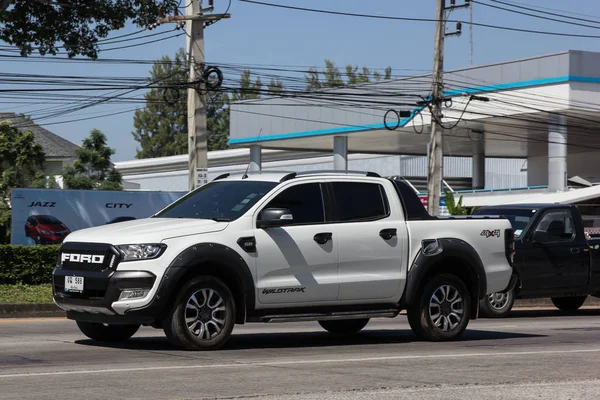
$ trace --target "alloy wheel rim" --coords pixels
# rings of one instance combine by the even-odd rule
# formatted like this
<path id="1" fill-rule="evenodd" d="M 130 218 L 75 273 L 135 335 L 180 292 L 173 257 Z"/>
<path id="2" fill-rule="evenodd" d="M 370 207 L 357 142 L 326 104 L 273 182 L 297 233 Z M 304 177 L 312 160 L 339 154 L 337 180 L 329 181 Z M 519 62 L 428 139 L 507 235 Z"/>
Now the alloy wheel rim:
<path id="1" fill-rule="evenodd" d="M 223 299 L 219 293 L 213 289 L 205 288 L 197 291 L 190 296 L 186 304 L 185 315 L 185 322 L 190 333 L 199 339 L 204 340 L 209 340 L 215 338 L 223 331 L 228 310 Z"/>
<path id="2" fill-rule="evenodd" d="M 450 285 L 442 285 L 435 290 L 430 298 L 429 309 L 429 315 L 434 325 L 442 331 L 447 332 L 451 331 L 457 328 L 463 320 L 464 314 L 464 304 L 462 296 L 456 288 Z"/>
<path id="3" fill-rule="evenodd" d="M 507 293 L 493 293 L 489 295 L 488 296 L 488 300 L 491 307 L 497 310 L 500 310 L 506 306 L 509 300 L 509 294 Z"/>

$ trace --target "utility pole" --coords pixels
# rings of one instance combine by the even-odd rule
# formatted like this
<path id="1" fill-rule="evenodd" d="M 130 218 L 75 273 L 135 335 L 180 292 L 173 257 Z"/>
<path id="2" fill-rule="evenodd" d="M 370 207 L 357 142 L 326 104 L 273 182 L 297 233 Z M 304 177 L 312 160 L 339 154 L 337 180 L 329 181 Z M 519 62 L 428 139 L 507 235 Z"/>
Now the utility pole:
<path id="1" fill-rule="evenodd" d="M 205 86 L 201 81 L 198 88 L 193 86 L 188 89 L 188 146 L 189 160 L 188 185 L 190 191 L 198 187 L 198 180 L 201 174 L 205 174 L 208 168 L 207 150 L 208 148 L 207 138 L 206 105 Z M 197 70 L 198 66 L 203 66 L 205 62 L 204 45 L 204 21 L 196 19 L 187 20 L 186 29 L 186 46 L 190 63 L 189 81 L 194 82 L 198 80 L 197 75 Z M 193 0 L 186 6 L 186 16 L 192 17 L 200 14 L 200 6 L 198 0 Z"/>
<path id="2" fill-rule="evenodd" d="M 208 140 L 206 112 L 206 95 L 208 75 L 205 71 L 204 34 L 204 26 L 230 16 L 230 14 L 204 14 L 213 11 L 213 0 L 209 0 L 209 8 L 202 9 L 202 0 L 190 0 L 186 7 L 185 16 L 176 15 L 159 19 L 159 23 L 175 22 L 179 23 L 186 22 L 186 48 L 190 65 L 188 95 L 188 150 L 189 158 L 188 185 L 190 191 L 206 183 L 208 164 L 207 154 L 208 148 L 207 138 Z"/>
<path id="3" fill-rule="evenodd" d="M 470 39 L 469 48 L 469 66 L 473 66 L 473 5 L 471 5 L 469 11 L 469 35 Z"/>
<path id="4" fill-rule="evenodd" d="M 443 142 L 443 127 L 441 124 L 443 116 L 442 112 L 443 92 L 443 88 L 444 42 L 445 36 L 457 36 L 461 34 L 461 24 L 457 22 L 457 31 L 452 33 L 446 33 L 446 17 L 445 10 L 451 11 L 458 8 L 469 7 L 470 1 L 466 1 L 465 5 L 461 6 L 455 6 L 455 0 L 450 0 L 451 5 L 447 9 L 445 5 L 446 0 L 437 0 L 436 15 L 436 27 L 434 43 L 434 56 L 432 97 L 430 102 L 431 120 L 431 126 L 430 139 L 428 147 L 428 159 L 429 163 L 428 172 L 428 210 L 431 215 L 439 216 L 440 212 L 440 199 L 443 189 L 442 185 L 443 173 Z"/>
<path id="5" fill-rule="evenodd" d="M 442 115 L 443 73 L 444 42 L 445 32 L 445 0 L 437 0 L 436 17 L 437 22 L 436 26 L 434 48 L 433 85 L 431 111 L 432 116 L 430 138 L 428 150 L 429 163 L 428 174 L 428 210 L 431 215 L 439 215 L 440 196 L 442 187 L 442 170 L 441 166 L 443 154 L 442 143 L 442 136 L 443 132 L 442 127 L 435 121 L 441 121 Z"/>

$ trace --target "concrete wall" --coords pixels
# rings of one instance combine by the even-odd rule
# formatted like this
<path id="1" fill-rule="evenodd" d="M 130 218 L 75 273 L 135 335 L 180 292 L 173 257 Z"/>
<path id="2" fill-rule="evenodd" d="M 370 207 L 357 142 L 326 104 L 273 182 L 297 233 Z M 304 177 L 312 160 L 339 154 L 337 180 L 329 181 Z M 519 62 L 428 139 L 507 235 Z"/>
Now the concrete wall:
<path id="1" fill-rule="evenodd" d="M 567 176 L 570 177 L 578 176 L 593 183 L 600 183 L 600 151 L 582 153 L 569 151 L 567 158 Z M 527 160 L 527 185 L 531 186 L 548 185 L 548 160 L 547 156 L 537 156 L 531 157 Z"/>

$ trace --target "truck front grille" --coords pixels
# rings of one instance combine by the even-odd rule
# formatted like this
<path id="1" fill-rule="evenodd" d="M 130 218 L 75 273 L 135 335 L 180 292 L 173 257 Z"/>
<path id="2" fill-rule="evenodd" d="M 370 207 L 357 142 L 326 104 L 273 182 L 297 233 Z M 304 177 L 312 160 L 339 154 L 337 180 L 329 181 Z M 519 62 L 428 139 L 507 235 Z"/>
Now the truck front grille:
<path id="1" fill-rule="evenodd" d="M 94 271 L 115 270 L 120 260 L 120 255 L 114 247 L 108 244 L 94 243 L 79 243 L 69 242 L 63 244 L 58 255 L 58 266 L 64 269 L 82 271 Z"/>

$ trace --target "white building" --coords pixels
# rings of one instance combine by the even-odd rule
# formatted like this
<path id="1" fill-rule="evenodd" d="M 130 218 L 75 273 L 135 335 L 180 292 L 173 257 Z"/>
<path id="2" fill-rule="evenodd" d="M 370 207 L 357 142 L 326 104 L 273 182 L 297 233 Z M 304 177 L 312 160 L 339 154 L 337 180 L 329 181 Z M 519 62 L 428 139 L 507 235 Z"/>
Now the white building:
<path id="1" fill-rule="evenodd" d="M 136 188 L 142 190 L 151 190 L 174 191 L 188 190 L 188 155 L 115 162 L 116 168 L 123 174 L 123 178 L 128 184 L 128 188 Z M 348 169 L 378 172 L 382 176 L 403 176 L 418 190 L 426 190 L 427 162 L 426 157 L 414 156 L 363 154 L 349 154 L 348 159 Z M 276 150 L 262 150 L 262 170 L 285 170 L 296 171 L 333 169 L 333 161 L 331 155 L 323 152 L 300 152 Z M 527 162 L 523 159 L 491 159 L 486 159 L 486 180 L 488 187 L 498 189 L 504 188 L 525 187 L 527 180 Z M 250 150 L 244 148 L 209 152 L 209 181 L 224 173 L 243 172 L 248 166 Z M 472 163 L 469 157 L 446 157 L 444 162 L 445 168 L 444 178 L 450 189 L 457 190 L 471 189 L 472 185 Z"/>

